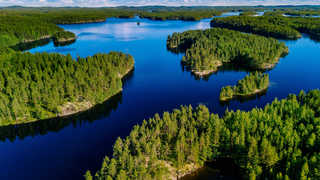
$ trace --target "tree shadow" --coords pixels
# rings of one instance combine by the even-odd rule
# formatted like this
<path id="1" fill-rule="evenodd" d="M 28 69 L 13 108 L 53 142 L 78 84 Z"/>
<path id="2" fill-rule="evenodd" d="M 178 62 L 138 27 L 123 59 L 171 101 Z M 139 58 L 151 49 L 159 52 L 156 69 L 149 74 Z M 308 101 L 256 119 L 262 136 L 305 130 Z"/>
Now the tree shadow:
<path id="1" fill-rule="evenodd" d="M 30 136 L 32 137 L 40 135 L 45 135 L 51 132 L 58 132 L 66 127 L 71 125 L 74 127 L 81 127 L 85 123 L 92 123 L 95 121 L 109 116 L 111 112 L 115 111 L 122 102 L 122 92 L 121 92 L 111 97 L 107 100 L 101 104 L 98 104 L 91 108 L 85 111 L 79 113 L 64 117 L 60 117 L 48 119 L 40 120 L 34 122 L 23 124 L 16 125 L 12 125 L 0 127 L 0 141 L 4 141 L 8 140 L 12 142 L 18 139 L 23 139 Z M 121 79 L 124 85 L 132 78 L 134 74 L 132 69 L 126 76 Z"/>
<path id="2" fill-rule="evenodd" d="M 0 141 L 4 141 L 8 140 L 12 142 L 18 139 L 23 139 L 29 136 L 33 136 L 32 137 L 40 135 L 45 135 L 51 132 L 58 132 L 68 126 L 72 124 L 74 128 L 75 127 L 79 127 L 83 125 L 82 124 L 87 122 L 91 123 L 103 117 L 108 117 L 112 111 L 116 110 L 119 105 L 122 101 L 122 91 L 101 104 L 99 104 L 90 109 L 86 111 L 65 117 L 52 118 L 52 119 L 39 120 L 35 122 L 17 125 L 12 125 L 0 127 Z"/>
<path id="3" fill-rule="evenodd" d="M 258 93 L 246 96 L 237 96 L 230 100 L 226 101 L 219 101 L 221 106 L 225 106 L 229 105 L 231 101 L 237 101 L 241 103 L 243 103 L 253 100 L 260 99 L 261 97 L 266 95 L 268 90 L 267 88 L 266 90 L 264 90 Z"/>

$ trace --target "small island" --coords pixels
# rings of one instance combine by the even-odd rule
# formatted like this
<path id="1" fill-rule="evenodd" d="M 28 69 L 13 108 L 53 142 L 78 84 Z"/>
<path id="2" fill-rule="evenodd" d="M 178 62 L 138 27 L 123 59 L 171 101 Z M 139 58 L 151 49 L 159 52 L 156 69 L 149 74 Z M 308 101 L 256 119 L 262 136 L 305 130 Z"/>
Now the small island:
<path id="1" fill-rule="evenodd" d="M 269 76 L 268 74 L 264 74 L 260 72 L 254 72 L 256 73 L 252 73 L 249 75 L 245 76 L 245 78 L 237 82 L 237 85 L 233 86 L 227 86 L 222 88 L 220 94 L 220 101 L 228 101 L 234 98 L 238 97 L 242 97 L 254 95 L 259 93 L 268 89 L 270 83 L 269 82 Z"/>
<path id="2" fill-rule="evenodd" d="M 243 12 L 242 12 L 238 15 L 241 16 L 256 16 L 258 13 L 254 11 L 245 11 Z"/>
<path id="3" fill-rule="evenodd" d="M 194 74 L 201 77 L 205 76 L 217 71 L 219 67 L 225 64 L 230 63 L 247 69 L 260 70 L 272 69 L 282 56 L 286 55 L 288 53 L 288 49 L 284 43 L 272 38 L 268 38 L 261 36 L 249 34 L 245 34 L 240 32 L 221 28 L 213 28 L 206 30 L 193 30 L 180 33 L 174 33 L 168 37 L 167 44 L 168 49 L 174 52 L 185 52 L 185 55 L 182 60 L 182 64 L 188 68 Z"/>
<path id="4" fill-rule="evenodd" d="M 53 39 L 55 46 L 61 46 L 73 43 L 76 39 L 76 35 L 74 33 L 67 31 L 60 31 L 56 33 L 55 33 L 53 37 Z"/>

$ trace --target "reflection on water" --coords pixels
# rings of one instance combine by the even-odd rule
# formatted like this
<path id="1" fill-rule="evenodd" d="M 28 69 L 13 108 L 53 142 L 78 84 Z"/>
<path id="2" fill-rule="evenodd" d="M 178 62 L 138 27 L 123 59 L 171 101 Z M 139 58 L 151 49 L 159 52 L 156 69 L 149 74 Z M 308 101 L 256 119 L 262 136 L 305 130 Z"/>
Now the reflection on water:
<path id="1" fill-rule="evenodd" d="M 225 106 L 231 105 L 230 104 L 230 102 L 233 101 L 237 101 L 241 103 L 243 103 L 253 100 L 258 100 L 262 97 L 266 95 L 268 90 L 267 89 L 265 90 L 255 94 L 244 96 L 239 96 L 235 97 L 231 100 L 227 101 L 220 101 L 220 105 Z"/>
<path id="2" fill-rule="evenodd" d="M 50 132 L 58 132 L 67 126 L 71 125 L 76 128 L 86 122 L 92 123 L 94 121 L 107 116 L 121 104 L 122 100 L 122 93 L 120 92 L 112 97 L 108 100 L 102 104 L 99 104 L 88 110 L 77 114 L 66 117 L 60 118 L 56 118 L 38 121 L 30 123 L 18 125 L 12 125 L 4 127 L 0 127 L 0 140 L 3 141 L 9 140 L 11 142 L 15 141 L 17 138 L 21 140 L 28 136 L 32 136 L 33 137 L 39 135 L 45 135 Z"/>
<path id="3" fill-rule="evenodd" d="M 8 140 L 13 143 L 17 138 L 22 140 L 26 137 L 31 136 L 33 137 L 39 135 L 45 135 L 51 132 L 58 132 L 64 128 L 72 124 L 73 128 L 81 127 L 83 123 L 91 123 L 104 117 L 108 117 L 112 111 L 116 110 L 118 106 L 122 103 L 122 92 L 121 92 L 109 98 L 108 100 L 101 104 L 98 104 L 91 108 L 85 111 L 72 115 L 65 117 L 61 117 L 43 120 L 38 121 L 25 124 L 13 125 L 8 126 L 4 127 L 0 127 L 0 141 L 4 141 Z M 134 70 L 130 71 L 122 80 L 123 84 L 128 83 L 134 75 Z"/>
<path id="4" fill-rule="evenodd" d="M 62 27 L 69 31 L 75 32 L 79 37 L 75 43 L 64 47 L 54 47 L 52 42 L 44 46 L 31 49 L 30 52 L 58 52 L 62 54 L 70 54 L 74 57 L 80 56 L 84 57 L 99 53 L 107 53 L 111 51 L 120 51 L 131 54 L 135 60 L 135 67 L 134 76 L 124 83 L 122 97 L 117 106 L 111 111 L 105 108 L 107 113 L 98 113 L 97 117 L 91 114 L 73 121 L 68 119 L 66 123 L 58 120 L 51 125 L 44 122 L 38 122 L 42 125 L 31 125 L 8 130 L 12 135 L 8 136 L 4 135 L 0 144 L 0 179 L 34 179 L 38 180 L 75 179 L 81 179 L 85 171 L 89 169 L 94 172 L 101 167 L 103 156 L 112 154 L 112 146 L 118 136 L 124 137 L 129 134 L 133 126 L 152 116 L 156 113 L 160 113 L 177 108 L 181 105 L 189 105 L 196 106 L 200 104 L 206 104 L 211 112 L 223 115 L 226 109 L 233 110 L 239 109 L 244 110 L 249 110 L 255 107 L 262 107 L 276 98 L 282 99 L 290 93 L 298 94 L 301 89 L 308 90 L 320 87 L 319 71 L 320 63 L 318 53 L 320 48 L 319 44 L 305 37 L 295 41 L 283 41 L 289 46 L 289 55 L 281 59 L 278 65 L 273 69 L 267 72 L 270 76 L 270 81 L 276 84 L 268 89 L 268 93 L 258 99 L 242 102 L 232 101 L 227 105 L 220 105 L 219 96 L 221 87 L 234 84 L 245 76 L 248 72 L 242 69 L 235 69 L 223 67 L 217 73 L 213 73 L 207 80 L 196 80 L 189 71 L 184 71 L 180 64 L 183 54 L 176 54 L 166 50 L 166 40 L 168 35 L 174 32 L 181 32 L 192 29 L 203 28 L 209 28 L 210 19 L 193 22 L 171 21 L 153 21 L 139 18 L 140 26 L 137 25 L 137 19 L 114 19 L 110 18 L 106 22 L 90 24 L 64 25 Z M 58 126 L 55 130 L 52 126 Z M 7 139 L 13 139 L 12 143 Z"/>
<path id="5" fill-rule="evenodd" d="M 11 47 L 13 49 L 17 51 L 23 51 L 31 49 L 36 47 L 40 47 L 45 45 L 49 43 L 52 40 L 49 38 L 45 39 L 43 39 L 31 42 L 25 43 L 20 43 Z"/>
<path id="6" fill-rule="evenodd" d="M 66 46 L 72 44 L 76 42 L 76 39 L 73 40 L 64 42 L 55 42 L 54 40 L 54 44 L 57 48 L 58 47 Z"/>
<path id="7" fill-rule="evenodd" d="M 240 171 L 242 171 L 240 169 L 231 158 L 219 158 L 211 162 L 206 163 L 204 167 L 193 173 L 181 178 L 181 180 L 240 180 L 242 179 Z"/>

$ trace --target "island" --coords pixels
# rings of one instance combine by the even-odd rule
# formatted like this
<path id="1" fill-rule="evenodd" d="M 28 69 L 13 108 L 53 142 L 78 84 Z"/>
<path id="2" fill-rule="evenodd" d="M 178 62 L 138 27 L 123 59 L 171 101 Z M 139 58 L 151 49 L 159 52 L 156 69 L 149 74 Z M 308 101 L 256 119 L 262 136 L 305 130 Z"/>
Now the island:
<path id="1" fill-rule="evenodd" d="M 239 80 L 235 86 L 230 86 L 222 87 L 220 94 L 220 101 L 228 101 L 234 98 L 239 97 L 251 96 L 252 95 L 257 94 L 264 91 L 268 89 L 269 85 L 269 76 L 268 74 L 264 74 L 260 72 L 253 72 L 255 73 L 251 73 L 243 78 L 244 79 Z"/>
<path id="2" fill-rule="evenodd" d="M 313 90 L 307 93 L 302 92 L 298 95 L 289 95 L 286 99 L 280 100 L 275 99 L 272 103 L 267 105 L 263 108 L 255 108 L 249 111 L 226 111 L 224 117 L 211 113 L 203 104 L 195 108 L 188 106 L 183 106 L 170 112 L 164 112 L 161 117 L 158 113 L 148 120 L 144 120 L 141 125 L 135 125 L 127 137 L 117 139 L 113 147 L 113 153 L 111 157 L 106 156 L 102 162 L 101 168 L 96 173 L 86 172 L 84 176 L 86 180 L 113 179 L 162 179 L 175 180 L 204 166 L 205 162 L 220 158 L 231 158 L 241 170 L 243 179 L 319 179 L 320 149 L 319 129 L 320 125 L 319 117 L 320 113 L 320 90 Z"/>
<path id="3" fill-rule="evenodd" d="M 18 52 L 6 50 L 6 54 L 1 54 L 2 58 L 0 62 L 0 126 L 4 126 L 14 124 L 20 124 L 40 120 L 71 115 L 80 112 L 84 111 L 96 105 L 104 102 L 122 90 L 122 78 L 134 69 L 134 61 L 132 56 L 117 52 L 111 52 L 108 54 L 97 54 L 89 57 L 73 59 L 69 54 L 68 56 L 52 53 L 34 53 L 36 54 Z"/>
<path id="4" fill-rule="evenodd" d="M 264 70 L 273 68 L 280 58 L 288 53 L 288 49 L 284 43 L 272 38 L 268 38 L 261 36 L 249 34 L 245 34 L 240 32 L 221 28 L 214 28 L 206 30 L 193 30 L 180 33 L 174 33 L 167 38 L 167 45 L 168 49 L 174 52 L 185 52 L 185 55 L 182 60 L 182 64 L 188 67 L 191 71 L 193 73 L 198 76 L 205 76 L 217 71 L 220 66 L 227 63 L 231 63 L 245 68 L 257 70 Z"/>
<path id="5" fill-rule="evenodd" d="M 147 11 L 143 11 L 139 13 L 139 15 L 141 18 L 145 18 L 153 20 L 162 20 L 160 21 L 169 20 L 175 20 L 194 21 L 198 21 L 204 18 L 211 18 L 214 16 L 220 16 L 222 13 L 222 11 L 212 10 L 194 10 L 190 9 L 188 10 L 174 10 L 168 11 L 170 10 L 156 11 L 149 12 Z"/>
<path id="6" fill-rule="evenodd" d="M 237 16 L 222 18 L 214 18 L 211 22 L 211 27 L 215 27 L 226 28 L 243 32 L 257 34 L 269 37 L 272 37 L 282 39 L 290 39 L 294 40 L 298 39 L 302 37 L 301 33 L 309 34 L 312 38 L 316 39 L 320 39 L 320 18 L 314 18 L 292 17 L 285 17 L 277 15 L 273 15 L 278 13 L 271 12 L 271 15 L 270 13 L 263 16 L 258 17 L 248 16 Z"/>
<path id="7" fill-rule="evenodd" d="M 258 15 L 258 13 L 254 11 L 244 11 L 240 13 L 239 16 L 254 16 Z"/>
<path id="8" fill-rule="evenodd" d="M 76 35 L 73 33 L 69 31 L 60 31 L 56 33 L 55 33 L 53 37 L 54 42 L 55 46 L 61 46 L 73 43 L 76 39 Z"/>

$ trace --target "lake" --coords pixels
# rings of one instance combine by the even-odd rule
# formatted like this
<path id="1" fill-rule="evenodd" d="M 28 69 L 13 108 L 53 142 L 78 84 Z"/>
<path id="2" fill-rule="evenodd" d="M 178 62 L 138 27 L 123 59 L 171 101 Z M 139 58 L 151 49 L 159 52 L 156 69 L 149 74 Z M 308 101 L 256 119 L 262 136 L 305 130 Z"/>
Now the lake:
<path id="1" fill-rule="evenodd" d="M 320 88 L 320 80 L 319 76 L 320 60 L 318 56 L 320 48 L 320 44 L 310 39 L 305 35 L 297 41 L 284 41 L 289 48 L 289 55 L 281 59 L 278 65 L 272 70 L 267 72 L 270 76 L 271 86 L 266 93 L 250 99 L 234 100 L 227 104 L 220 104 L 219 99 L 219 94 L 222 86 L 233 85 L 247 74 L 245 70 L 225 67 L 205 79 L 197 78 L 183 68 L 180 62 L 183 54 L 175 54 L 168 51 L 166 47 L 166 40 L 168 35 L 174 32 L 181 32 L 192 29 L 204 29 L 209 28 L 210 18 L 195 22 L 171 21 L 153 21 L 145 19 L 121 19 L 109 18 L 106 22 L 100 23 L 69 25 L 61 25 L 65 29 L 73 32 L 79 37 L 75 43 L 64 47 L 54 47 L 53 42 L 30 50 L 30 52 L 56 52 L 64 54 L 70 54 L 74 57 L 80 56 L 85 57 L 101 52 L 120 51 L 131 54 L 135 60 L 135 70 L 124 81 L 123 92 L 115 96 L 109 101 L 87 112 L 75 117 L 49 120 L 17 126 L 0 128 L 0 179 L 80 179 L 87 169 L 95 171 L 99 168 L 105 155 L 110 155 L 112 151 L 112 146 L 118 136 L 123 137 L 128 135 L 132 127 L 157 113 L 169 111 L 182 105 L 194 105 L 205 104 L 211 111 L 222 115 L 226 109 L 235 109 L 249 110 L 255 107 L 262 107 L 276 98 L 280 99 L 284 98 L 290 93 L 298 94 L 302 90 Z M 237 15 L 230 13 L 226 15 Z"/>

